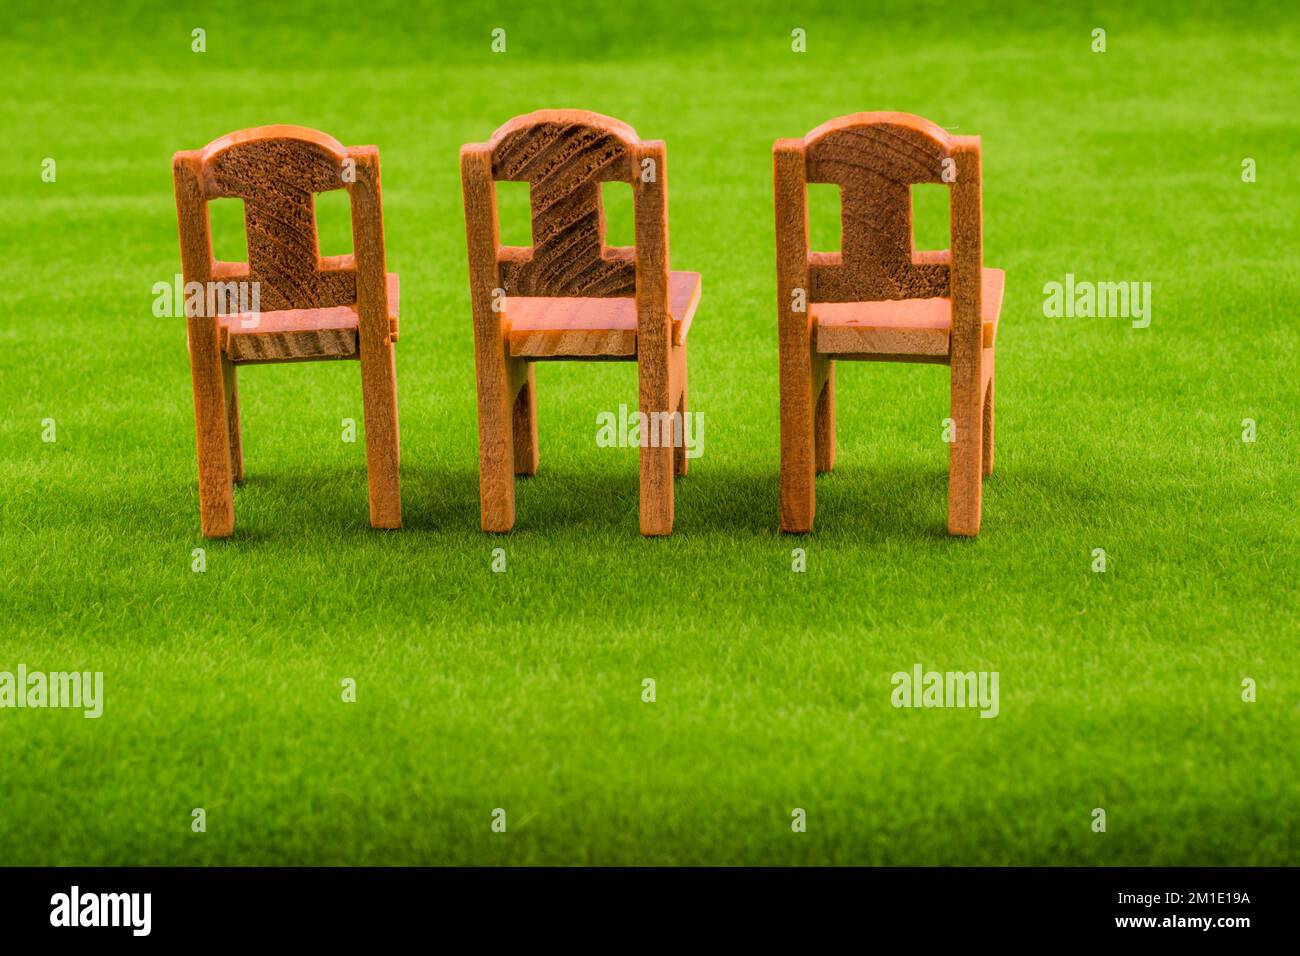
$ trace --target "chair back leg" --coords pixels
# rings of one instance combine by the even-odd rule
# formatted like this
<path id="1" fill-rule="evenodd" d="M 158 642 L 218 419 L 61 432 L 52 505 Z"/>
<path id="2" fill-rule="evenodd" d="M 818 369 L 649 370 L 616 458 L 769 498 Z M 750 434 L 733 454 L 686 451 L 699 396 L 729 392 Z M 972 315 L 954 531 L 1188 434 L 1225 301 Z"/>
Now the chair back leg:
<path id="1" fill-rule="evenodd" d="M 816 403 L 814 424 L 816 460 L 816 473 L 830 472 L 834 466 L 836 454 L 836 411 L 835 388 L 835 364 L 833 360 L 822 358 L 820 362 L 814 360 L 814 372 L 818 371 L 818 366 L 824 368 L 825 380 Z"/>
<path id="2" fill-rule="evenodd" d="M 231 463 L 231 471 L 232 481 L 237 484 L 243 481 L 244 474 L 242 450 L 242 441 L 236 367 L 223 355 L 222 360 L 223 389 L 228 425 L 228 440 Z"/>
<path id="3" fill-rule="evenodd" d="M 994 376 L 990 373 L 984 399 L 983 422 L 983 474 L 987 476 L 993 473 L 994 465 Z M 991 366 L 993 359 L 991 355 L 986 360 Z"/>
<path id="4" fill-rule="evenodd" d="M 527 369 L 525 378 L 513 405 L 512 421 L 514 465 L 513 472 L 517 475 L 536 475 L 539 465 L 539 456 L 535 367 L 534 363 L 524 363 Z"/>
<path id="5" fill-rule="evenodd" d="M 674 472 L 676 476 L 685 476 L 688 472 L 689 459 L 687 457 L 686 437 L 688 406 L 687 401 L 687 365 L 685 344 L 674 346 L 672 353 L 672 391 L 679 396 L 676 407 L 677 418 L 673 425 L 675 429 L 680 427 L 681 442 L 674 445 Z"/>

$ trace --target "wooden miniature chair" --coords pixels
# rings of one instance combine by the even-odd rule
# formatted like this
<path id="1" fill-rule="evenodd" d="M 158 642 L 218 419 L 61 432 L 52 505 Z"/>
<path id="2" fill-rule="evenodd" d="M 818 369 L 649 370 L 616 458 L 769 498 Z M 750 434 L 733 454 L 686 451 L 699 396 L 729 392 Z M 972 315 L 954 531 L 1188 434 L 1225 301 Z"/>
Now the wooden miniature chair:
<path id="1" fill-rule="evenodd" d="M 638 362 L 640 412 L 644 415 L 640 451 L 640 530 L 643 535 L 669 535 L 674 521 L 674 475 L 687 473 L 686 449 L 670 435 L 686 413 L 686 338 L 701 292 L 699 273 L 669 271 L 665 144 L 641 140 L 630 126 L 594 113 L 575 110 L 545 110 L 512 119 L 497 130 L 486 144 L 467 144 L 461 150 L 478 394 L 481 523 L 484 531 L 508 532 L 515 522 L 515 474 L 534 475 L 539 465 L 534 362 L 560 360 L 609 360 Z M 530 182 L 533 247 L 500 246 L 495 181 Z M 600 182 L 629 181 L 634 193 L 635 247 L 606 247 Z"/>
<path id="2" fill-rule="evenodd" d="M 950 446 L 948 531 L 954 535 L 974 536 L 980 528 L 982 475 L 992 474 L 994 458 L 994 346 L 1004 287 L 1004 271 L 982 268 L 980 138 L 951 135 L 929 121 L 904 113 L 859 113 L 826 122 L 801 139 L 778 140 L 774 147 L 781 402 L 781 530 L 802 533 L 812 529 L 815 511 L 814 474 L 831 470 L 835 460 L 835 361 L 839 359 L 941 363 L 951 367 L 951 415 L 956 429 Z M 937 252 L 916 251 L 913 236 L 911 186 L 915 183 L 950 184 L 951 249 Z M 842 240 L 840 253 L 810 252 L 806 186 L 810 181 L 841 186 Z"/>
<path id="3" fill-rule="evenodd" d="M 240 365 L 358 358 L 361 366 L 371 525 L 377 528 L 400 528 L 399 447 L 393 343 L 397 338 L 399 276 L 386 272 L 378 152 L 374 145 L 346 148 L 323 132 L 278 124 L 236 132 L 216 140 L 201 150 L 176 152 L 173 163 L 185 284 L 257 283 L 260 314 L 209 314 L 187 307 L 187 325 L 195 407 L 202 533 L 209 537 L 230 536 L 234 524 L 232 484 L 243 480 L 243 465 L 236 369 Z M 339 188 L 349 191 L 354 253 L 342 256 L 320 257 L 313 194 Z M 214 260 L 207 203 L 217 197 L 238 197 L 245 203 L 248 263 L 223 262 Z"/>

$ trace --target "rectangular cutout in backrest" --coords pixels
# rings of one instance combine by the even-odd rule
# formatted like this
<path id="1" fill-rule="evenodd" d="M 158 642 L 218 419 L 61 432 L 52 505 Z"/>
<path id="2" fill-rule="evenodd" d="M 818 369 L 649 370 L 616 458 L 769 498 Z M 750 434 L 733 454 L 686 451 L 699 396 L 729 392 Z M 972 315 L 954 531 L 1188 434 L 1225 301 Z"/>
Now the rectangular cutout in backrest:
<path id="1" fill-rule="evenodd" d="M 323 257 L 346 255 L 353 252 L 353 243 L 350 202 L 350 193 L 345 189 L 336 189 L 313 194 L 319 255 Z"/>
<path id="2" fill-rule="evenodd" d="M 600 183 L 601 195 L 600 199 L 605 227 L 603 243 L 606 248 L 635 246 L 635 224 L 633 191 L 630 183 L 619 181 L 605 181 Z"/>
<path id="3" fill-rule="evenodd" d="M 213 252 L 213 256 L 217 261 L 246 262 L 248 258 L 247 231 L 245 216 L 245 208 L 243 200 L 235 197 L 220 197 L 207 202 Z"/>
<path id="4" fill-rule="evenodd" d="M 950 247 L 950 187 L 940 183 L 919 183 L 912 186 L 912 212 L 914 247 L 917 251 L 944 250 Z"/>
<path id="5" fill-rule="evenodd" d="M 843 231 L 842 216 L 841 186 L 834 183 L 807 183 L 809 227 L 809 252 L 841 252 Z"/>
<path id="6" fill-rule="evenodd" d="M 499 226 L 499 243 L 504 246 L 531 247 L 533 243 L 531 212 L 531 184 L 527 182 L 499 181 L 495 183 L 496 189 Z"/>

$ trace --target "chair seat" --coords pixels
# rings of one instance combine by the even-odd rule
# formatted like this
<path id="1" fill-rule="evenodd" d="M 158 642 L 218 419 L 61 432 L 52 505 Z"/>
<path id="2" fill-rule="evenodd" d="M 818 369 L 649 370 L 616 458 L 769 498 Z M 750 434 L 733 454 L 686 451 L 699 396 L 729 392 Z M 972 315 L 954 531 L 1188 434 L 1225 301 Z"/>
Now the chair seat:
<path id="1" fill-rule="evenodd" d="M 355 306 L 335 306 L 322 308 L 266 311 L 256 317 L 256 324 L 246 328 L 243 323 L 254 320 L 249 312 L 219 316 L 222 349 L 233 364 L 245 364 L 330 359 L 359 358 L 358 315 Z M 391 341 L 398 341 L 399 278 L 397 273 L 387 273 L 387 289 Z"/>
<path id="2" fill-rule="evenodd" d="M 951 301 L 948 297 L 837 303 L 815 303 L 810 306 L 814 327 L 815 348 L 818 353 L 834 355 L 851 355 L 867 358 L 882 356 L 946 357 L 950 352 Z M 993 348 L 1003 296 L 1005 272 L 998 269 L 983 269 L 981 276 L 981 307 L 983 326 L 983 348 Z"/>
<path id="3" fill-rule="evenodd" d="M 508 297 L 505 302 L 505 315 L 509 324 L 509 349 L 512 356 L 533 359 L 578 359 L 611 358 L 635 359 L 637 354 L 637 316 L 635 299 L 630 297 Z M 670 272 L 668 302 L 673 328 L 673 345 L 684 343 L 701 294 L 701 275 L 694 272 Z"/>

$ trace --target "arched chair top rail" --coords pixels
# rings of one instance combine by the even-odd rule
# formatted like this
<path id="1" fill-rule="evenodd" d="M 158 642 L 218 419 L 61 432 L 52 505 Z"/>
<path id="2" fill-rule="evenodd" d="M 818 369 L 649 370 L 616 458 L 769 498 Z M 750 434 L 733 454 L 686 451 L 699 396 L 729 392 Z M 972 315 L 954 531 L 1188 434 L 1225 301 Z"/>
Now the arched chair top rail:
<path id="1" fill-rule="evenodd" d="M 809 150 L 840 132 L 865 131 L 875 128 L 887 127 L 920 143 L 925 143 L 947 155 L 962 137 L 953 137 L 944 129 L 931 121 L 913 114 L 889 111 L 875 111 L 850 114 L 832 119 L 816 127 L 803 137 L 801 143 Z"/>
<path id="2" fill-rule="evenodd" d="M 778 140 L 774 146 L 779 190 L 785 182 L 787 201 L 804 236 L 795 235 L 791 248 L 805 249 L 808 291 L 814 302 L 849 302 L 891 299 L 948 297 L 951 293 L 950 272 L 953 250 L 965 243 L 956 236 L 958 224 L 971 221 L 968 196 L 963 197 L 963 213 L 952 215 L 953 237 L 948 253 L 930 253 L 915 249 L 912 186 L 926 182 L 954 186 L 960 165 L 964 183 L 974 183 L 978 205 L 978 137 L 955 136 L 929 120 L 905 112 L 854 113 L 825 122 L 800 139 Z M 841 186 L 841 241 L 838 253 L 807 252 L 807 198 L 798 188 L 805 183 L 832 183 Z M 955 204 L 959 197 L 954 189 L 949 200 Z"/>
<path id="3" fill-rule="evenodd" d="M 277 124 L 236 131 L 217 138 L 197 152 L 197 160 L 203 175 L 204 187 L 209 196 L 226 193 L 232 186 L 226 179 L 244 181 L 248 173 L 238 169 L 249 162 L 258 168 L 263 177 L 275 171 L 291 179 L 301 179 L 305 187 L 315 191 L 325 191 L 350 185 L 337 173 L 349 157 L 359 155 L 359 148 L 348 149 L 332 136 L 314 129 L 295 125 Z"/>
<path id="4" fill-rule="evenodd" d="M 646 163 L 662 164 L 665 155 L 662 142 L 642 142 L 631 125 L 587 110 L 560 109 L 537 111 L 512 118 L 497 129 L 486 143 L 466 144 L 460 152 L 469 196 L 481 189 L 484 206 L 477 213 L 467 212 L 470 229 L 486 228 L 483 242 L 493 246 L 501 277 L 493 282 L 513 297 L 631 297 L 636 294 L 638 269 L 648 268 L 654 256 L 667 272 L 667 220 L 662 171 L 648 178 L 635 174 Z M 523 248 L 501 247 L 495 219 L 495 195 L 488 182 L 529 182 L 533 245 Z M 600 184 L 618 180 L 633 185 L 637 243 L 632 247 L 606 247 Z"/>
<path id="5" fill-rule="evenodd" d="M 251 144 L 287 140 L 313 145 L 337 158 L 340 162 L 347 156 L 348 150 L 337 139 L 316 129 L 288 124 L 274 124 L 231 132 L 212 141 L 201 150 L 201 159 L 205 164 L 212 161 L 226 151 Z"/>
<path id="6" fill-rule="evenodd" d="M 631 181 L 633 163 L 643 145 L 632 127 L 616 119 L 585 110 L 559 109 L 537 111 L 511 119 L 495 131 L 485 146 L 491 157 L 493 178 L 501 180 L 527 180 L 533 182 L 557 176 L 583 179 Z"/>
<path id="7" fill-rule="evenodd" d="M 565 127 L 582 127 L 601 131 L 622 141 L 630 147 L 640 142 L 637 132 L 625 122 L 592 111 L 573 109 L 543 109 L 512 118 L 497 129 L 490 138 L 487 145 L 494 152 L 509 139 L 519 134 L 527 132 L 538 126 L 549 125 Z"/>

